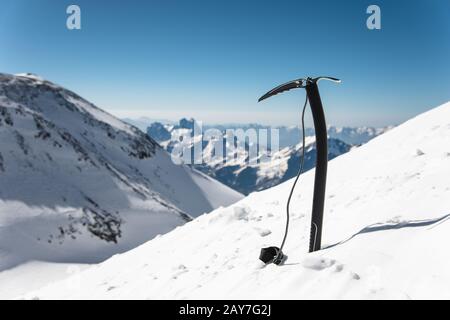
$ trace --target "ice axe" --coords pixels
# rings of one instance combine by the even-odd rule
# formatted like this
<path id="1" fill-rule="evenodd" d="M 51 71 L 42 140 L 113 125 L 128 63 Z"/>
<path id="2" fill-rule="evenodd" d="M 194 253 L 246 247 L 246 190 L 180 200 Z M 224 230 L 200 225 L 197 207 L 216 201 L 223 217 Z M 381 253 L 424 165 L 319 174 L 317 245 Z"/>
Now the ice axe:
<path id="1" fill-rule="evenodd" d="M 316 164 L 311 224 L 309 252 L 320 250 L 321 246 L 322 226 L 326 184 L 328 158 L 327 129 L 323 107 L 317 83 L 321 80 L 329 80 L 340 84 L 340 80 L 332 77 L 323 77 L 309 78 L 302 78 L 285 83 L 271 90 L 262 96 L 258 101 L 259 102 L 277 94 L 293 89 L 302 88 L 306 89 L 306 99 L 302 114 L 303 146 L 302 151 L 301 166 L 290 193 L 287 204 L 287 218 L 285 234 L 280 248 L 276 247 L 261 248 L 260 259 L 266 264 L 270 263 L 281 264 L 286 258 L 282 251 L 284 245 L 287 237 L 289 222 L 289 205 L 296 184 L 303 168 L 305 143 L 305 137 L 304 118 L 305 110 L 308 100 L 311 108 L 315 130 L 316 144 Z"/>

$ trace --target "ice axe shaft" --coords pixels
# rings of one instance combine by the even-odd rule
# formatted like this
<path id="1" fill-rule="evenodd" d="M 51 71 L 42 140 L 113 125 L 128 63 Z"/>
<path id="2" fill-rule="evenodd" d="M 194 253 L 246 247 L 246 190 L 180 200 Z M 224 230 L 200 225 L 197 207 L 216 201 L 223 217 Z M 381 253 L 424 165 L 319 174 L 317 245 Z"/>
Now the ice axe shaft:
<path id="1" fill-rule="evenodd" d="M 316 144 L 316 164 L 314 186 L 314 190 L 312 210 L 311 231 L 310 237 L 309 252 L 320 250 L 321 246 L 323 216 L 327 174 L 328 154 L 327 129 L 323 107 L 318 87 L 316 82 L 313 82 L 305 87 L 311 108 L 315 130 Z"/>

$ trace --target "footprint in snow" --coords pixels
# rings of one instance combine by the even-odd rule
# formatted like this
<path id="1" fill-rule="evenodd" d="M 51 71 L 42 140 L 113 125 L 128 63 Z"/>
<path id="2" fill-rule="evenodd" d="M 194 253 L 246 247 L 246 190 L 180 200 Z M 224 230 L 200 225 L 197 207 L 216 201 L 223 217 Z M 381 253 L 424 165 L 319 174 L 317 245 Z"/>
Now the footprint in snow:
<path id="1" fill-rule="evenodd" d="M 422 150 L 418 149 L 416 151 L 416 155 L 419 156 L 421 156 L 425 154 Z"/>
<path id="2" fill-rule="evenodd" d="M 356 280 L 360 280 L 361 278 L 357 273 L 351 272 L 350 273 L 350 274 L 352 278 L 352 279 Z"/>
<path id="3" fill-rule="evenodd" d="M 336 261 L 332 259 L 315 257 L 308 257 L 301 262 L 302 266 L 306 268 L 319 271 L 328 268 L 332 266 L 336 263 Z"/>
<path id="4" fill-rule="evenodd" d="M 265 237 L 271 234 L 272 233 L 271 230 L 267 229 L 258 229 L 256 230 L 261 237 Z"/>
<path id="5" fill-rule="evenodd" d="M 332 259 L 322 258 L 310 257 L 302 261 L 302 266 L 306 268 L 314 270 L 319 271 L 332 267 L 334 272 L 339 273 L 343 272 L 345 269 L 345 265 L 340 263 L 338 263 L 334 260 Z M 351 271 L 347 271 L 346 273 L 351 279 L 356 280 L 360 280 L 360 276 L 358 274 Z"/>
<path id="6" fill-rule="evenodd" d="M 234 217 L 238 220 L 243 220 L 248 221 L 248 218 L 250 211 L 251 210 L 245 207 L 244 207 L 236 206 L 238 207 L 234 207 Z"/>
<path id="7" fill-rule="evenodd" d="M 344 269 L 344 265 L 342 264 L 336 264 L 334 267 L 334 271 L 338 273 L 343 271 Z"/>
<path id="8" fill-rule="evenodd" d="M 185 265 L 181 264 L 171 270 L 175 271 L 174 272 L 172 276 L 173 279 L 176 279 L 181 275 L 188 272 L 189 271 L 187 267 Z"/>

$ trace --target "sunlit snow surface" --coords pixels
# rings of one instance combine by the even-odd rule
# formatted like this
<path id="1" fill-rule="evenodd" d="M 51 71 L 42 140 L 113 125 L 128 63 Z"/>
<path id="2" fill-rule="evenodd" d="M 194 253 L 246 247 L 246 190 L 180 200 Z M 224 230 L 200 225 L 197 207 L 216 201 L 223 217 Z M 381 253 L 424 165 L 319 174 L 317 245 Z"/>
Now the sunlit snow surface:
<path id="1" fill-rule="evenodd" d="M 279 244 L 284 230 L 285 216 L 285 203 L 292 180 L 268 190 L 253 194 L 230 207 L 218 209 L 124 254 L 118 255 L 77 275 L 78 287 L 69 286 L 67 281 L 58 282 L 22 296 L 26 298 L 50 299 L 55 298 L 121 299 L 248 298 L 301 299 L 355 298 L 362 299 L 393 298 L 397 299 L 450 298 L 450 251 L 448 247 L 450 231 L 450 102 L 419 116 L 330 162 L 326 199 L 323 242 L 324 250 L 307 255 L 314 170 L 310 171 L 302 177 L 294 196 L 290 234 L 284 251 L 289 257 L 284 266 L 264 266 L 258 259 L 260 247 Z"/>

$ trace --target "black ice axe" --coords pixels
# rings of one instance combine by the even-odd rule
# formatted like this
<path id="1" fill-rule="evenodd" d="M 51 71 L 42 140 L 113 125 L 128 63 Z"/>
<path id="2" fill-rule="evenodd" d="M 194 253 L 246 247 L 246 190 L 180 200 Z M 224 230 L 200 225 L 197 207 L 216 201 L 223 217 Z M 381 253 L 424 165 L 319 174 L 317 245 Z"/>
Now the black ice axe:
<path id="1" fill-rule="evenodd" d="M 287 204 L 287 216 L 286 229 L 283 241 L 280 247 L 270 247 L 261 249 L 260 259 L 266 264 L 270 263 L 281 264 L 286 258 L 282 251 L 287 236 L 289 223 L 289 206 L 293 191 L 303 168 L 305 141 L 304 114 L 307 103 L 309 101 L 312 113 L 315 131 L 316 143 L 316 165 L 312 211 L 309 252 L 320 250 L 321 246 L 322 226 L 326 184 L 328 158 L 327 129 L 323 107 L 317 83 L 321 80 L 329 80 L 340 84 L 340 80 L 332 77 L 322 77 L 312 78 L 308 77 L 295 80 L 289 82 L 281 85 L 271 90 L 261 97 L 258 101 L 259 102 L 277 94 L 293 89 L 304 88 L 307 94 L 302 114 L 303 144 L 301 166 L 290 193 Z"/>

